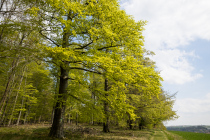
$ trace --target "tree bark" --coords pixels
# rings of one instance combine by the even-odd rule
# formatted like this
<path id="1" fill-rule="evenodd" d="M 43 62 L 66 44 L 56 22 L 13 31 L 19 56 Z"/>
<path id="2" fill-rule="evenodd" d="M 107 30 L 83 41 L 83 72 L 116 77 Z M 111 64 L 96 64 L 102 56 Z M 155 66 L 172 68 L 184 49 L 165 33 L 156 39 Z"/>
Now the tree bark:
<path id="1" fill-rule="evenodd" d="M 6 94 L 8 94 L 5 100 L 6 100 L 5 105 L 5 107 L 3 103 L 2 110 L 4 108 L 2 116 L 1 123 L 5 126 L 8 119 L 8 117 L 10 112 L 10 108 L 11 104 L 10 106 L 11 102 L 10 104 L 11 100 L 10 102 L 10 96 L 12 92 L 16 85 L 16 83 L 14 83 L 15 78 L 15 74 L 14 73 L 13 80 L 11 82 L 11 87 L 9 89 L 8 93 Z M 9 108 L 7 111 L 7 106 Z"/>
<path id="2" fill-rule="evenodd" d="M 133 128 L 132 122 L 133 124 L 133 122 L 130 116 L 130 114 L 127 115 L 129 115 L 128 126 L 129 124 L 129 129 L 132 130 Z"/>
<path id="3" fill-rule="evenodd" d="M 67 68 L 69 67 L 69 63 L 67 62 L 63 62 L 63 64 L 61 64 L 60 69 L 61 73 L 59 87 L 59 93 L 57 97 L 58 97 L 56 103 L 54 115 L 53 122 L 49 135 L 50 137 L 63 138 L 64 138 L 64 129 L 65 111 L 67 94 L 68 80 L 69 70 Z M 68 41 L 69 35 L 68 33 L 64 33 L 63 38 L 63 42 L 62 46 L 63 48 L 67 48 L 68 46 Z"/>
<path id="4" fill-rule="evenodd" d="M 22 112 L 23 105 L 24 101 L 24 97 L 22 95 L 21 106 L 21 111 L 20 109 L 19 113 L 16 125 L 18 126 L 19 124 Z"/>
<path id="5" fill-rule="evenodd" d="M 54 105 L 53 108 L 51 116 L 51 123 L 53 124 L 54 115 L 55 107 Z"/>
<path id="6" fill-rule="evenodd" d="M 69 112 L 68 117 L 67 123 L 70 124 L 71 123 L 71 119 L 70 116 L 71 116 Z"/>
<path id="7" fill-rule="evenodd" d="M 5 124 L 3 123 L 5 118 L 8 104 L 10 97 L 11 96 L 9 96 L 6 102 L 6 104 L 4 108 L 3 113 L 1 117 L 0 125 L 1 125 Z"/>
<path id="8" fill-rule="evenodd" d="M 12 82 L 14 81 L 15 73 L 15 68 L 16 68 L 18 64 L 18 59 L 20 58 L 17 58 L 17 60 L 13 60 L 11 68 L 11 72 L 8 80 L 6 86 L 4 93 L 0 101 L 0 107 L 1 105 L 0 112 L 1 115 L 2 111 L 2 110 L 4 107 L 6 99 L 11 87 Z"/>
<path id="9" fill-rule="evenodd" d="M 139 130 L 142 130 L 144 128 L 145 124 L 144 119 L 142 117 L 139 122 Z"/>
<path id="10" fill-rule="evenodd" d="M 78 125 L 78 111 L 76 114 L 76 125 Z"/>
<path id="11" fill-rule="evenodd" d="M 26 110 L 24 118 L 24 120 L 23 124 L 27 124 L 29 121 L 28 122 L 28 117 L 30 113 L 30 107 L 32 106 L 28 105 L 27 106 L 28 102 L 27 104 L 28 100 L 26 100 L 25 105 Z"/>
<path id="12" fill-rule="evenodd" d="M 66 70 L 61 67 L 61 72 L 60 83 L 58 99 L 56 102 L 56 104 L 55 109 L 53 122 L 49 136 L 52 137 L 60 138 L 64 138 L 64 127 L 65 111 L 65 106 L 66 96 L 68 84 L 68 70 Z"/>
<path id="13" fill-rule="evenodd" d="M 8 126 L 10 126 L 12 118 L 13 118 L 13 114 L 16 106 L 17 98 L 18 100 L 19 91 L 21 87 L 22 82 L 25 71 L 25 69 L 24 67 L 23 74 L 21 77 L 18 89 L 15 99 L 12 111 L 10 117 L 8 124 Z"/>
<path id="14" fill-rule="evenodd" d="M 92 90 L 92 94 L 91 98 L 93 99 L 93 104 L 95 108 L 96 102 L 96 94 L 94 89 L 96 88 L 96 83 L 94 73 L 93 76 L 93 81 Z M 94 112 L 92 112 L 92 117 L 91 120 L 92 118 L 91 124 L 94 125 Z"/>
<path id="15" fill-rule="evenodd" d="M 103 123 L 103 132 L 107 133 L 110 132 L 109 127 L 109 110 L 108 101 L 105 100 L 104 103 L 104 107 L 105 119 Z M 106 77 L 105 82 L 105 91 L 108 91 L 108 80 Z M 106 97 L 109 95 L 106 93 L 105 96 Z"/>

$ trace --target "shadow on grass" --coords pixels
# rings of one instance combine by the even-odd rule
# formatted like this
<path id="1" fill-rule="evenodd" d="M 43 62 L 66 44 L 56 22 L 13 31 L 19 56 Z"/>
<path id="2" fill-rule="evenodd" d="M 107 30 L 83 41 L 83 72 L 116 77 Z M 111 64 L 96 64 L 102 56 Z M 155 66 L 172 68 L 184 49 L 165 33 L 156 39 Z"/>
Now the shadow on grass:
<path id="1" fill-rule="evenodd" d="M 110 133 L 103 133 L 101 127 L 78 126 L 77 126 L 67 126 L 65 130 L 65 140 L 132 140 L 141 138 L 145 138 L 147 139 L 155 132 L 146 130 L 144 131 L 126 130 L 122 130 L 112 129 Z M 4 127 L 0 127 L 0 140 L 60 140 L 58 139 L 48 137 L 49 132 L 50 130 L 50 126 L 44 126 L 30 125 L 32 126 Z"/>
<path id="2" fill-rule="evenodd" d="M 1 130 L 3 129 L 3 132 L 0 132 L 0 140 L 55 140 L 52 138 L 48 137 L 49 129 L 50 128 L 41 128 L 31 129 L 15 128 L 17 129 L 13 128 L 10 128 L 10 131 L 9 128 L 5 128 L 1 128 Z M 8 131 L 6 130 L 8 129 Z"/>

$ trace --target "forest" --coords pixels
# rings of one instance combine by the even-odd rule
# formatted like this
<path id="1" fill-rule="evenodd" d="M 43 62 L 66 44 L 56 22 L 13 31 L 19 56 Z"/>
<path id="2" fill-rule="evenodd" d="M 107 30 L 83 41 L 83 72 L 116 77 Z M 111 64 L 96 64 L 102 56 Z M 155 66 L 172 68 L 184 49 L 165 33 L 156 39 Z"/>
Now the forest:
<path id="1" fill-rule="evenodd" d="M 161 84 L 162 79 L 154 61 L 148 57 L 155 54 L 144 47 L 144 37 L 142 33 L 147 22 L 145 21 L 135 21 L 133 17 L 126 14 L 124 10 L 120 9 L 119 1 L 115 0 L 1 0 L 0 5 L 0 115 L 0 126 L 5 127 L 16 125 L 47 123 L 51 125 L 49 136 L 54 137 L 61 138 L 65 137 L 64 125 L 81 124 L 99 125 L 104 133 L 110 132 L 110 126 L 117 126 L 126 129 L 164 128 L 163 122 L 177 118 L 176 112 L 172 110 L 175 99 L 173 95 L 165 91 Z"/>

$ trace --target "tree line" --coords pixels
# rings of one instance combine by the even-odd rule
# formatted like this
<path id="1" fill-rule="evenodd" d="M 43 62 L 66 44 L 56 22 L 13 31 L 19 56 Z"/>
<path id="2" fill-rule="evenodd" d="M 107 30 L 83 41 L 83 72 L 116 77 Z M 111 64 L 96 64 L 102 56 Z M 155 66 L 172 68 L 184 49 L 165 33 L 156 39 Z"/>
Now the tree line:
<path id="1" fill-rule="evenodd" d="M 33 123 L 39 123 L 44 121 L 52 124 L 49 136 L 61 138 L 64 137 L 64 124 L 73 122 L 78 123 L 86 123 L 103 125 L 103 132 L 109 132 L 110 124 L 131 128 L 138 127 L 139 129 L 163 126 L 163 121 L 177 118 L 176 112 L 172 110 L 174 99 L 174 95 L 170 95 L 162 89 L 161 83 L 162 79 L 159 73 L 156 69 L 155 63 L 147 57 L 154 54 L 143 47 L 144 38 L 142 32 L 146 23 L 145 21 L 136 22 L 133 17 L 126 14 L 124 10 L 121 10 L 117 0 L 1 0 L 0 5 L 0 80 L 0 125 L 5 126 Z"/>

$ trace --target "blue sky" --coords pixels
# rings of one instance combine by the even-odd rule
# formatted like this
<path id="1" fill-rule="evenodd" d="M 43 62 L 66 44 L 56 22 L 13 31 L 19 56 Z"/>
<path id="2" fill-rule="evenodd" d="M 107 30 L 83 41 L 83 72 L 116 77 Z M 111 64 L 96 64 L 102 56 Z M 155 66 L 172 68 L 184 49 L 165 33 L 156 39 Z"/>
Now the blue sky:
<path id="1" fill-rule="evenodd" d="M 176 101 L 174 107 L 180 117 L 178 120 L 166 122 L 166 125 L 210 125 L 210 76 L 210 34 L 210 0 L 142 0 L 121 0 L 120 4 L 122 9 L 124 9 L 128 14 L 133 16 L 136 21 L 143 20 L 147 20 L 148 22 L 143 33 L 145 37 L 145 48 L 149 50 L 154 51 L 156 55 L 150 58 L 155 61 L 158 68 L 161 72 L 161 76 L 164 78 L 163 87 L 164 89 L 172 94 L 178 92 L 176 96 Z"/>

